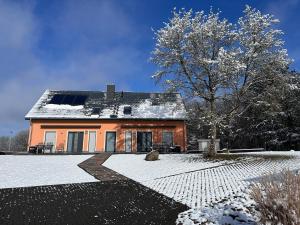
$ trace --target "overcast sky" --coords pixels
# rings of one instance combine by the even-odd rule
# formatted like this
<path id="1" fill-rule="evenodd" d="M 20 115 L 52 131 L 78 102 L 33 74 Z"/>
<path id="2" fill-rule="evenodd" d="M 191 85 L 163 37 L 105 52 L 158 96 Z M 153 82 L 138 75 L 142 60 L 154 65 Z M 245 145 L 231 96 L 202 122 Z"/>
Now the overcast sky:
<path id="1" fill-rule="evenodd" d="M 257 8 L 266 13 L 271 13 L 281 20 L 279 27 L 286 33 L 284 38 L 290 57 L 295 60 L 292 66 L 295 70 L 300 70 L 300 25 L 300 0 L 247 1 L 207 0 L 153 0 L 149 1 L 133 0 L 121 0 L 117 1 L 109 0 L 44 0 L 4 1 L 0 0 L 0 110 L 0 135 L 9 135 L 11 131 L 15 133 L 19 130 L 28 128 L 28 121 L 24 121 L 24 116 L 36 101 L 45 89 L 103 90 L 107 83 L 115 83 L 118 90 L 137 91 L 160 91 L 159 87 L 155 85 L 151 77 L 156 67 L 147 61 L 154 44 L 152 28 L 158 29 L 170 18 L 173 7 L 208 11 L 211 7 L 222 10 L 222 16 L 227 18 L 232 22 L 236 22 L 246 4 Z"/>

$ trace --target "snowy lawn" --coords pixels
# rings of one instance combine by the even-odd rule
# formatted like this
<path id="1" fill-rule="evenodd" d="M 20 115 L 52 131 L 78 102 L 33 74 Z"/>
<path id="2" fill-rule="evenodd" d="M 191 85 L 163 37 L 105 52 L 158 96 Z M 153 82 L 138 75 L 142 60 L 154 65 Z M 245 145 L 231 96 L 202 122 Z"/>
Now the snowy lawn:
<path id="1" fill-rule="evenodd" d="M 216 224 L 223 224 L 227 222 L 231 224 L 239 224 L 238 220 L 246 221 L 246 224 L 255 224 L 255 218 L 249 212 L 246 205 L 251 205 L 253 201 L 251 201 L 246 193 L 249 189 L 250 184 L 258 181 L 260 177 L 272 172 L 280 171 L 284 169 L 300 169 L 300 152 L 261 152 L 259 153 L 238 153 L 243 156 L 243 160 L 229 161 L 208 161 L 199 156 L 198 160 L 196 155 L 160 155 L 161 160 L 153 162 L 148 162 L 144 161 L 145 155 L 115 155 L 108 160 L 104 165 L 130 178 L 135 180 L 152 189 L 190 207 L 192 209 L 180 214 L 178 220 L 178 224 L 197 224 L 206 221 L 211 221 L 213 225 L 215 221 L 220 221 Z M 233 217 L 236 222 L 229 222 Z M 224 217 L 224 209 L 226 212 L 228 215 Z M 232 158 L 227 155 L 223 158 Z M 233 156 L 236 154 L 229 154 Z"/>
<path id="2" fill-rule="evenodd" d="M 111 169 L 121 174 L 139 182 L 143 182 L 164 177 L 187 172 L 202 169 L 209 168 L 225 164 L 226 163 L 230 163 L 230 161 L 210 161 L 203 159 L 202 155 L 194 154 L 161 154 L 158 161 L 144 161 L 145 154 L 140 154 L 136 155 L 132 154 L 128 155 L 120 154 L 118 155 L 112 155 L 108 160 L 104 162 L 103 166 Z"/>
<path id="3" fill-rule="evenodd" d="M 63 156 L 61 155 L 57 156 L 53 155 L 46 156 L 26 155 L 19 156 L 17 155 L 4 155 L 0 157 L 0 188 L 9 188 L 18 187 L 37 186 L 46 185 L 63 184 L 72 183 L 91 182 L 95 182 L 99 180 L 97 180 L 77 166 L 81 162 L 93 156 L 89 155 L 67 155 Z"/>

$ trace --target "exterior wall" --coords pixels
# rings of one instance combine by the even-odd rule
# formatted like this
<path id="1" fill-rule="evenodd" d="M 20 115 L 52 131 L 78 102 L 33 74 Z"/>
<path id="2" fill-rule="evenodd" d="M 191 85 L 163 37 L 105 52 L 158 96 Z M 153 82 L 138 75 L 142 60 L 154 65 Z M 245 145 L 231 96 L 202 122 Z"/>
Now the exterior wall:
<path id="1" fill-rule="evenodd" d="M 182 151 L 186 151 L 186 129 L 184 121 L 176 121 L 170 120 L 166 121 L 162 120 L 93 120 L 30 120 L 30 132 L 28 145 L 31 146 L 36 145 L 40 143 L 44 143 L 45 135 L 46 131 L 56 131 L 56 149 L 62 144 L 65 152 L 67 149 L 68 132 L 73 131 L 84 132 L 83 148 L 83 152 L 88 152 L 88 137 L 89 131 L 96 131 L 96 152 L 101 152 L 105 151 L 105 139 L 106 131 L 116 131 L 116 152 L 125 152 L 125 131 L 132 131 L 132 152 L 137 152 L 137 131 L 148 131 L 152 132 L 152 143 L 162 143 L 162 131 L 172 131 L 174 140 L 173 141 L 175 145 L 180 145 Z"/>

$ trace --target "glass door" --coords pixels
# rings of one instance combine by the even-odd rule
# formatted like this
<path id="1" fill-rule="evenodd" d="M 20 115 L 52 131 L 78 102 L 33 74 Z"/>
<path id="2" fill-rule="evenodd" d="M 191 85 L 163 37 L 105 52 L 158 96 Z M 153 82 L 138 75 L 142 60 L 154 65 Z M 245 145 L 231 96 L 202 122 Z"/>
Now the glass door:
<path id="1" fill-rule="evenodd" d="M 78 153 L 82 152 L 83 146 L 83 139 L 84 133 L 82 132 L 69 132 L 68 137 L 68 142 L 67 151 L 71 153 Z"/>
<path id="2" fill-rule="evenodd" d="M 106 132 L 105 150 L 107 152 L 115 152 L 116 150 L 116 132 Z"/>
<path id="3" fill-rule="evenodd" d="M 137 151 L 140 152 L 147 152 L 151 151 L 152 143 L 152 132 L 137 132 Z"/>

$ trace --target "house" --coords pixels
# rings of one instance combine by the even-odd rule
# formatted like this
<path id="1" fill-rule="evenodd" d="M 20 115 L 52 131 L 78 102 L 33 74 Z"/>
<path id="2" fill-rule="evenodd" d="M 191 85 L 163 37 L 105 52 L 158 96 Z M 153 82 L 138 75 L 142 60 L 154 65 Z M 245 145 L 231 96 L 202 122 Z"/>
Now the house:
<path id="1" fill-rule="evenodd" d="M 41 144 L 52 144 L 52 152 L 61 151 L 71 153 L 104 152 L 148 152 L 153 144 L 165 144 L 175 146 L 183 151 L 186 151 L 186 127 L 185 122 L 186 110 L 180 94 L 176 93 L 146 93 L 115 91 L 115 85 L 107 85 L 107 92 L 95 91 L 68 91 L 46 90 L 40 98 L 24 118 L 30 121 L 30 128 L 28 146 L 35 146 Z"/>

